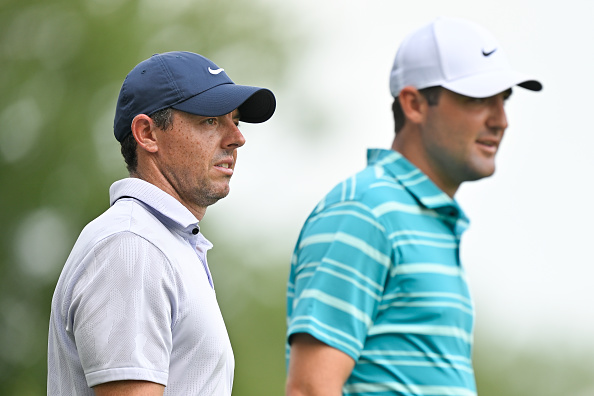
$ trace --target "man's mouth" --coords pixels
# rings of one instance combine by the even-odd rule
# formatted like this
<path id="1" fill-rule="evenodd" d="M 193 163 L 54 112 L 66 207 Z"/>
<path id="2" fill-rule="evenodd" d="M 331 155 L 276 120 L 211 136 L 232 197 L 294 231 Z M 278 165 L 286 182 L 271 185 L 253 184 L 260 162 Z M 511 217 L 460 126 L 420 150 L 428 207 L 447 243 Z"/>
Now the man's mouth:
<path id="1" fill-rule="evenodd" d="M 481 139 L 476 141 L 476 143 L 483 147 L 483 149 L 484 149 L 491 152 L 496 152 L 499 144 L 499 142 L 495 140 L 489 139 Z"/>
<path id="2" fill-rule="evenodd" d="M 233 161 L 231 160 L 223 160 L 225 161 L 215 164 L 214 167 L 216 168 L 221 172 L 229 176 L 230 176 L 234 173 L 233 166 Z"/>

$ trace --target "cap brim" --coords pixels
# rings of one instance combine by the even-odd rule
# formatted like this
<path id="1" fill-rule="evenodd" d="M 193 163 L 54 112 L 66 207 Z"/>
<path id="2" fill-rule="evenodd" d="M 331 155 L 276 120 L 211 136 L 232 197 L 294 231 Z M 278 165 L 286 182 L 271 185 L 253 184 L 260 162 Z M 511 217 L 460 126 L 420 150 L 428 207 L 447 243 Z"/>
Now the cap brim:
<path id="1" fill-rule="evenodd" d="M 179 103 L 172 105 L 172 108 L 193 114 L 205 116 L 210 116 L 215 117 L 227 114 L 239 108 L 241 121 L 251 123 L 261 123 L 267 121 L 274 113 L 276 105 L 276 101 L 274 95 L 270 90 L 263 88 L 233 84 L 221 84 Z"/>
<path id="2" fill-rule="evenodd" d="M 517 85 L 523 88 L 534 91 L 540 91 L 542 88 L 542 84 L 536 80 L 523 74 L 508 70 L 502 71 L 494 71 L 452 81 L 441 84 L 444 88 L 462 95 L 477 98 L 483 98 L 493 96 Z"/>

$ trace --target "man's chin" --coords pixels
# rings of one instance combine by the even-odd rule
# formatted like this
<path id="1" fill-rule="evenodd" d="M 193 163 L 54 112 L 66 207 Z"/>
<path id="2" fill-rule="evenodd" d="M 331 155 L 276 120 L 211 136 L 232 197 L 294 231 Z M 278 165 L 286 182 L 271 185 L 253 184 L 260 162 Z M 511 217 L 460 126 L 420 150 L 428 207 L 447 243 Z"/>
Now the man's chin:
<path id="1" fill-rule="evenodd" d="M 495 173 L 495 169 L 493 166 L 492 168 L 488 168 L 477 170 L 471 175 L 468 177 L 466 181 L 477 181 L 491 176 Z"/>
<path id="2" fill-rule="evenodd" d="M 205 194 L 200 197 L 201 205 L 202 206 L 206 207 L 214 204 L 220 200 L 228 196 L 230 191 L 230 189 L 227 185 L 227 187 L 219 191 L 211 191 L 210 193 L 206 194 Z"/>

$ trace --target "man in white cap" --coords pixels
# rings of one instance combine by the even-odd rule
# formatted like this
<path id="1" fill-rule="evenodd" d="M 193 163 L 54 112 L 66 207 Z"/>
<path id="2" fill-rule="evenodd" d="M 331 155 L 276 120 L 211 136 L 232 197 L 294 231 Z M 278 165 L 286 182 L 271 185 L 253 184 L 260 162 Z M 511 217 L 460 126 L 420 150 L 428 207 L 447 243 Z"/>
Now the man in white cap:
<path id="1" fill-rule="evenodd" d="M 225 71 L 203 56 L 188 52 L 170 52 L 155 55 L 137 65 L 127 76 L 120 90 L 114 121 L 114 135 L 119 142 L 130 176 L 113 184 L 110 189 L 110 208 L 86 226 L 78 238 L 59 278 L 52 301 L 48 353 L 48 395 L 150 396 L 157 395 L 231 395 L 234 369 L 234 358 L 229 339 L 217 301 L 206 256 L 212 245 L 201 233 L 199 223 L 208 207 L 227 195 L 236 162 L 237 151 L 246 141 L 238 127 L 239 121 L 257 123 L 267 121 L 275 111 L 275 97 L 268 89 L 234 84 Z"/>
<path id="2" fill-rule="evenodd" d="M 317 206 L 306 221 L 298 240 L 292 261 L 287 294 L 288 327 L 287 338 L 288 366 L 287 395 L 295 395 L 454 396 L 477 395 L 471 355 L 475 312 L 459 255 L 460 239 L 469 222 L 453 197 L 461 183 L 491 176 L 495 169 L 495 157 L 508 123 L 503 105 L 516 85 L 535 91 L 542 89 L 540 83 L 511 69 L 503 50 L 489 33 L 475 24 L 459 19 L 439 18 L 405 37 L 396 55 L 390 79 L 396 133 L 391 150 L 369 150 L 367 168 L 335 187 Z"/>

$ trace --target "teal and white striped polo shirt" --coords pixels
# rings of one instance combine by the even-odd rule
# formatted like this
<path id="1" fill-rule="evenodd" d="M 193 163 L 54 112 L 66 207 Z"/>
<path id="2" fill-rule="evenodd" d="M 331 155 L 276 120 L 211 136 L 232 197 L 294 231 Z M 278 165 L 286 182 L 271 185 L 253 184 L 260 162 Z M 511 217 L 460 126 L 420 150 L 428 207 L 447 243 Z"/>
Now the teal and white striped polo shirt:
<path id="1" fill-rule="evenodd" d="M 473 305 L 459 257 L 460 239 L 469 222 L 455 201 L 445 194 L 418 169 L 400 154 L 389 150 L 369 150 L 367 168 L 334 188 L 318 205 L 308 218 L 301 232 L 293 255 L 287 293 L 288 337 L 296 333 L 307 333 L 351 356 L 357 362 L 343 389 L 344 395 L 405 396 L 475 396 L 476 391 L 471 355 L 473 336 Z"/>

